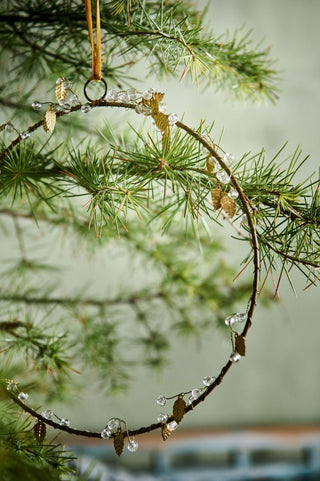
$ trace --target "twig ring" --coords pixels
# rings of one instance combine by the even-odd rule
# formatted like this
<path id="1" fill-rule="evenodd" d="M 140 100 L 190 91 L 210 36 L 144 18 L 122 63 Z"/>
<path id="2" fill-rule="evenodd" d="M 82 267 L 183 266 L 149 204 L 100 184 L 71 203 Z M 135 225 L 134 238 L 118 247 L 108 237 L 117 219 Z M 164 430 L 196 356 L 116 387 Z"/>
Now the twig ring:
<path id="1" fill-rule="evenodd" d="M 93 79 L 88 79 L 85 84 L 83 89 L 85 98 L 90 102 L 99 101 L 100 101 L 104 100 L 108 90 L 107 83 L 104 79 L 104 78 L 99 79 L 101 80 Z M 104 86 L 104 92 L 102 96 L 97 99 L 92 99 L 88 96 L 87 92 L 87 88 L 90 83 L 94 81 L 97 82 L 102 82 Z"/>

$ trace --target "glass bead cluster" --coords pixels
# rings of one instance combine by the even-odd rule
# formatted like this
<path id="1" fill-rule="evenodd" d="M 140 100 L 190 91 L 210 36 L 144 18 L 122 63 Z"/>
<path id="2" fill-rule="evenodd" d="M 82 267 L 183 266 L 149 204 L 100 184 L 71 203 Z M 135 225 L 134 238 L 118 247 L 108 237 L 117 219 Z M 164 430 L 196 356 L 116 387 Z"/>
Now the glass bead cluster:
<path id="1" fill-rule="evenodd" d="M 123 424 L 127 433 L 128 441 L 127 449 L 131 452 L 135 452 L 137 451 L 139 446 L 137 441 L 132 437 L 129 436 L 128 432 L 127 423 L 123 420 L 115 417 L 110 419 L 105 427 L 101 432 L 101 435 L 100 433 L 102 439 L 108 439 L 112 437 L 115 433 L 121 429 L 121 424 Z"/>
<path id="2" fill-rule="evenodd" d="M 232 327 L 234 324 L 241 323 L 245 322 L 247 319 L 247 313 L 245 312 L 240 313 L 236 312 L 225 319 L 225 324 L 230 327 L 231 331 L 231 333 L 234 333 Z M 235 350 L 234 350 L 229 358 L 232 363 L 236 363 L 240 361 L 241 357 L 241 355 Z"/>

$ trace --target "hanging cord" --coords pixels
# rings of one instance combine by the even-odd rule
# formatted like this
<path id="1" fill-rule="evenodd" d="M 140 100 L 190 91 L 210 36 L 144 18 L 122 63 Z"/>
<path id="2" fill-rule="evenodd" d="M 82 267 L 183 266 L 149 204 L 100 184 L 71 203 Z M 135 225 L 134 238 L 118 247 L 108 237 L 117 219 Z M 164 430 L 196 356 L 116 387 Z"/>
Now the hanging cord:
<path id="1" fill-rule="evenodd" d="M 98 100 L 102 100 L 105 96 L 107 92 L 107 84 L 103 78 L 101 72 L 101 34 L 100 15 L 100 11 L 99 0 L 96 0 L 96 46 L 94 42 L 93 30 L 92 13 L 91 0 L 85 0 L 86 15 L 88 27 L 89 38 L 91 46 L 92 56 L 92 74 L 86 83 L 84 87 L 84 94 L 87 99 L 91 102 L 93 101 L 87 94 L 86 90 L 89 83 L 93 81 L 103 82 L 105 89 L 103 96 Z"/>

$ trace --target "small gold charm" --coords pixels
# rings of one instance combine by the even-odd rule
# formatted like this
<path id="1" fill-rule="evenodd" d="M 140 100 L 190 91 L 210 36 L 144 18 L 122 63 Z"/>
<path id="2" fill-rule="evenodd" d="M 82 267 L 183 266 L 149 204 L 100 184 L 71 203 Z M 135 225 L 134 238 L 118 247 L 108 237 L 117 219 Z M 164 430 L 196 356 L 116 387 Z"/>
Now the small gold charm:
<path id="1" fill-rule="evenodd" d="M 227 194 L 224 194 L 221 198 L 220 203 L 222 208 L 227 215 L 231 218 L 234 216 L 236 209 L 236 204 L 234 200 L 230 198 Z"/>
<path id="2" fill-rule="evenodd" d="M 241 356 L 245 356 L 246 352 L 245 337 L 236 333 L 235 336 L 235 351 Z"/>
<path id="3" fill-rule="evenodd" d="M 175 402 L 173 406 L 173 414 L 174 420 L 178 423 L 180 423 L 185 413 L 186 405 L 186 404 L 182 396 L 183 395 L 179 395 Z"/>
<path id="4" fill-rule="evenodd" d="M 34 426 L 33 428 L 33 432 L 35 440 L 40 444 L 42 444 L 45 438 L 46 434 L 46 425 L 45 423 L 41 421 L 37 421 Z"/>
<path id="5" fill-rule="evenodd" d="M 53 108 L 52 105 L 49 105 L 45 115 L 45 119 L 43 125 L 45 132 L 49 132 L 48 131 L 51 133 L 53 132 L 56 124 L 56 113 Z"/>
<path id="6" fill-rule="evenodd" d="M 119 428 L 115 434 L 114 437 L 114 448 L 117 455 L 120 456 L 122 453 L 124 446 L 124 436 L 121 430 L 121 428 Z"/>

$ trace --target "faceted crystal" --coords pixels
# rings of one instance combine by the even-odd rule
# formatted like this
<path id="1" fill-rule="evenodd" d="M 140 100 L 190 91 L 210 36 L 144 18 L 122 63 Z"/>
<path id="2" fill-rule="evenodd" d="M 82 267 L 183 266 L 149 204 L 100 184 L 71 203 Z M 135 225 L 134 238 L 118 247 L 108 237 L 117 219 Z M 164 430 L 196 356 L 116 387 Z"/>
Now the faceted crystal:
<path id="1" fill-rule="evenodd" d="M 217 179 L 223 184 L 228 184 L 230 181 L 231 178 L 223 169 L 216 174 Z"/>
<path id="2" fill-rule="evenodd" d="M 169 431 L 173 431 L 178 427 L 178 423 L 175 421 L 171 421 L 171 422 L 167 424 L 167 428 Z"/>
<path id="3" fill-rule="evenodd" d="M 15 130 L 12 124 L 13 123 L 8 122 L 5 126 L 5 131 L 9 133 L 11 133 Z"/>
<path id="4" fill-rule="evenodd" d="M 213 383 L 215 378 L 212 376 L 207 376 L 205 377 L 204 377 L 202 381 L 204 385 L 205 386 L 209 386 Z"/>
<path id="5" fill-rule="evenodd" d="M 118 92 L 116 90 L 112 89 L 107 93 L 106 99 L 107 101 L 111 101 L 112 102 L 117 100 L 118 98 Z"/>
<path id="6" fill-rule="evenodd" d="M 194 400 L 195 402 L 196 398 L 194 396 L 190 395 L 188 399 L 187 405 L 188 404 L 189 405 L 193 403 Z"/>
<path id="7" fill-rule="evenodd" d="M 119 428 L 120 424 L 119 420 L 115 418 L 113 418 L 108 422 L 107 427 L 107 429 L 111 430 L 113 432 L 117 430 Z"/>
<path id="8" fill-rule="evenodd" d="M 133 101 L 137 98 L 138 94 L 138 93 L 135 88 L 131 88 L 129 89 L 128 89 L 126 93 L 127 93 L 127 96 L 129 101 Z"/>
<path id="9" fill-rule="evenodd" d="M 149 100 L 152 98 L 153 91 L 150 89 L 144 91 L 142 97 L 144 98 L 142 99 Z"/>
<path id="10" fill-rule="evenodd" d="M 230 315 L 232 316 L 228 316 L 225 320 L 225 323 L 227 326 L 231 326 L 236 322 L 235 315 Z"/>
<path id="11" fill-rule="evenodd" d="M 120 92 L 117 99 L 119 103 L 120 102 L 121 102 L 125 103 L 129 101 L 129 100 L 128 96 L 126 92 Z"/>
<path id="12" fill-rule="evenodd" d="M 230 165 L 234 160 L 234 156 L 232 154 L 228 153 L 226 153 L 223 158 L 223 160 L 226 165 Z"/>
<path id="13" fill-rule="evenodd" d="M 168 115 L 168 120 L 170 125 L 173 125 L 178 122 L 179 119 L 177 115 L 178 114 L 172 113 Z"/>
<path id="14" fill-rule="evenodd" d="M 159 105 L 159 112 L 164 113 L 166 112 L 167 106 L 164 102 L 160 102 Z"/>
<path id="15" fill-rule="evenodd" d="M 59 105 L 61 110 L 66 113 L 69 113 L 71 111 L 71 107 L 72 107 L 70 103 L 67 100 L 63 99 L 59 101 Z"/>
<path id="16" fill-rule="evenodd" d="M 166 404 L 167 399 L 166 398 L 166 397 L 162 395 L 158 397 L 156 401 L 158 405 L 163 406 L 167 405 Z"/>
<path id="17" fill-rule="evenodd" d="M 87 103 L 81 106 L 81 112 L 85 114 L 91 111 L 92 108 L 90 104 Z"/>
<path id="18" fill-rule="evenodd" d="M 111 434 L 112 436 L 112 431 L 110 429 L 106 428 L 104 428 L 101 433 L 101 437 L 102 439 L 106 439 L 110 438 Z"/>
<path id="19" fill-rule="evenodd" d="M 60 425 L 69 427 L 70 425 L 70 421 L 68 419 L 64 418 L 62 420 L 61 418 Z"/>
<path id="20" fill-rule="evenodd" d="M 241 357 L 239 353 L 235 352 L 233 352 L 230 357 L 230 361 L 234 363 L 240 362 L 239 361 Z"/>
<path id="21" fill-rule="evenodd" d="M 41 109 L 42 105 L 39 101 L 34 101 L 32 104 L 32 108 L 37 111 L 39 111 Z"/>
<path id="22" fill-rule="evenodd" d="M 63 88 L 67 90 L 72 88 L 72 85 L 71 81 L 67 80 L 64 80 L 62 84 Z"/>
<path id="23" fill-rule="evenodd" d="M 167 421 L 168 417 L 168 415 L 164 413 L 160 413 L 157 419 L 159 421 L 157 422 L 164 423 Z"/>
<path id="24" fill-rule="evenodd" d="M 53 418 L 54 414 L 52 410 L 46 410 L 40 414 L 44 417 L 44 418 L 49 420 Z"/>
<path id="25" fill-rule="evenodd" d="M 136 452 L 138 449 L 138 445 L 137 441 L 136 441 L 133 439 L 129 441 L 127 448 L 130 452 Z"/>
<path id="26" fill-rule="evenodd" d="M 69 101 L 72 106 L 75 106 L 80 104 L 80 100 L 78 96 L 79 95 L 74 94 L 70 97 Z"/>
<path id="27" fill-rule="evenodd" d="M 21 132 L 20 136 L 22 140 L 26 140 L 30 137 L 30 133 L 28 131 L 25 131 Z"/>
<path id="28" fill-rule="evenodd" d="M 239 195 L 237 190 L 233 188 L 231 189 L 230 190 L 228 194 L 229 198 L 233 199 L 233 200 L 237 199 Z"/>
<path id="29" fill-rule="evenodd" d="M 27 401 L 27 400 L 29 396 L 27 393 L 21 392 L 18 395 L 18 399 L 21 401 Z"/>
<path id="30" fill-rule="evenodd" d="M 192 388 L 192 392 L 191 394 L 196 400 L 201 394 L 202 390 L 198 388 L 194 388 L 193 390 Z"/>

